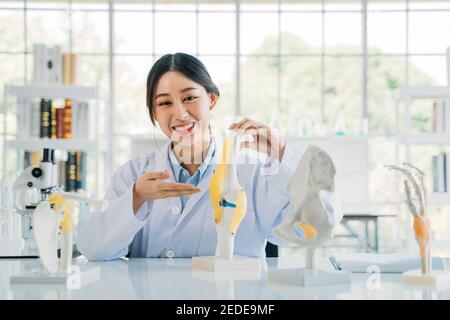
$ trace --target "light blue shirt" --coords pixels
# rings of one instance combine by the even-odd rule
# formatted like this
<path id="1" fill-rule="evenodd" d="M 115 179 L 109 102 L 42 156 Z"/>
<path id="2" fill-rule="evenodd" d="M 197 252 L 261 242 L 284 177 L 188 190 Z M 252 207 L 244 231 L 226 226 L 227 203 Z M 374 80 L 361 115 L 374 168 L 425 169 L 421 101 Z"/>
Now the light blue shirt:
<path id="1" fill-rule="evenodd" d="M 171 148 L 169 148 L 169 159 L 172 170 L 175 178 L 178 183 L 184 183 L 191 184 L 197 186 L 199 182 L 213 161 L 215 154 L 215 144 L 214 139 L 212 139 L 205 158 L 199 167 L 192 176 L 189 173 L 186 169 L 182 167 L 178 159 L 175 154 Z M 183 210 L 190 196 L 181 196 L 181 205 Z"/>

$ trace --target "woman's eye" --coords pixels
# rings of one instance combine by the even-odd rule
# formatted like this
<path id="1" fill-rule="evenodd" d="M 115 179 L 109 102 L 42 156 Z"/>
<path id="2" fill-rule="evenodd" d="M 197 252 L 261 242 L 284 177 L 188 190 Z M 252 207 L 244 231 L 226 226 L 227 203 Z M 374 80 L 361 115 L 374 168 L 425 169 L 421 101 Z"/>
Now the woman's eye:
<path id="1" fill-rule="evenodd" d="M 165 102 L 161 102 L 157 105 L 162 106 L 168 106 L 172 103 L 169 101 L 163 101 Z"/>
<path id="2" fill-rule="evenodd" d="M 198 97 L 193 96 L 189 96 L 185 98 L 185 101 L 192 101 L 196 99 Z"/>

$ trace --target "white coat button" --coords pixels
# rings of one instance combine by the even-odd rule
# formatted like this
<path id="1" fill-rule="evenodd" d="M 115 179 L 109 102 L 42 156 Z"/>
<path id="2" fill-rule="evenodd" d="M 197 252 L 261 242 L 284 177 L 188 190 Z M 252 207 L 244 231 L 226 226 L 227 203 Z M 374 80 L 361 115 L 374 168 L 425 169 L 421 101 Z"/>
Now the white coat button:
<path id="1" fill-rule="evenodd" d="M 169 258 L 174 258 L 175 254 L 174 251 L 169 249 L 169 250 L 166 251 L 166 257 Z"/>
<path id="2" fill-rule="evenodd" d="M 180 214 L 180 208 L 177 206 L 173 206 L 171 210 L 172 214 L 176 215 Z"/>

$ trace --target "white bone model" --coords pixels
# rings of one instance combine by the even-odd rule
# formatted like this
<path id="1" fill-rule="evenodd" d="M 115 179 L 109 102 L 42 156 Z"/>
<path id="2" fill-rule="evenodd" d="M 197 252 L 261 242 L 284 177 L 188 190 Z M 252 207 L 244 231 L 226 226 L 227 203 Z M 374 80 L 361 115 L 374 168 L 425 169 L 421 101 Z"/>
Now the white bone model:
<path id="1" fill-rule="evenodd" d="M 336 173 L 336 169 L 330 156 L 325 151 L 313 145 L 308 147 L 301 159 L 299 164 L 290 181 L 288 187 L 288 191 L 291 197 L 292 204 L 294 209 L 284 222 L 273 230 L 274 235 L 290 243 L 298 246 L 307 248 L 306 257 L 306 268 L 317 272 L 315 260 L 315 254 L 317 247 L 326 241 L 331 234 L 334 227 L 342 218 L 342 214 L 338 197 L 334 194 L 335 188 L 334 178 Z"/>
<path id="2" fill-rule="evenodd" d="M 228 132 L 223 145 L 222 158 L 220 163 L 218 163 L 214 174 L 211 180 L 210 185 L 210 195 L 215 214 L 215 223 L 217 235 L 217 243 L 216 256 L 226 259 L 233 259 L 235 234 L 240 224 L 246 213 L 247 206 L 245 189 L 239 185 L 237 177 L 237 164 L 239 149 L 244 136 L 233 132 Z"/>

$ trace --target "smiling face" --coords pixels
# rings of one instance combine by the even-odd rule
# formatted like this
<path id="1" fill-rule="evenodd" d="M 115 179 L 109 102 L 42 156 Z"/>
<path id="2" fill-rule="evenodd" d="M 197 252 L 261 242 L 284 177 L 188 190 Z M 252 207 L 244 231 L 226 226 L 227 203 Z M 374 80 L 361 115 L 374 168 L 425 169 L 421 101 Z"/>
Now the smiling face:
<path id="1" fill-rule="evenodd" d="M 156 88 L 154 106 L 155 104 L 155 118 L 164 134 L 171 139 L 175 145 L 181 142 L 185 146 L 191 145 L 197 141 L 206 140 L 210 139 L 209 133 L 210 111 L 216 104 L 218 97 L 213 94 L 209 94 L 203 86 L 193 81 L 181 73 L 174 71 L 168 71 L 159 80 Z"/>

